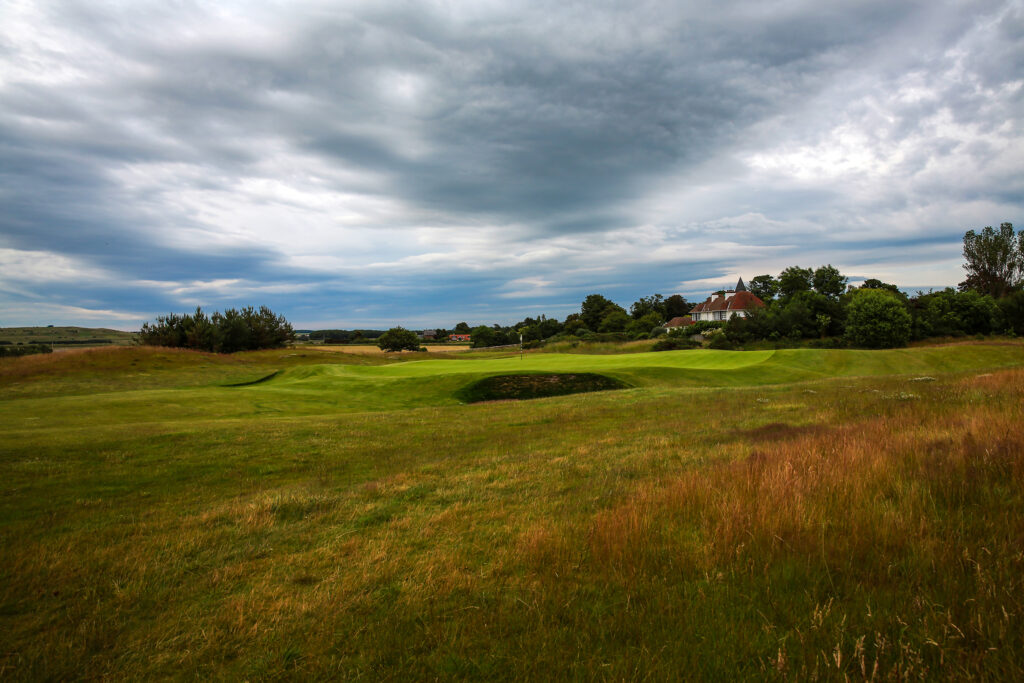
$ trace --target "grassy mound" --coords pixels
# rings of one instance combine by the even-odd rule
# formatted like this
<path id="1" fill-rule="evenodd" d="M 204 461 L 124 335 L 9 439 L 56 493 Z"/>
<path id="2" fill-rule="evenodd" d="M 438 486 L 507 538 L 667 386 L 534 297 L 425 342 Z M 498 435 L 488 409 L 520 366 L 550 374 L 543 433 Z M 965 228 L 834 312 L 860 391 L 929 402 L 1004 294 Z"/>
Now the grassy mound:
<path id="1" fill-rule="evenodd" d="M 458 397 L 468 403 L 498 400 L 521 400 L 607 390 L 627 388 L 626 384 L 614 378 L 594 373 L 582 373 L 558 374 L 546 373 L 490 376 L 471 384 L 458 391 Z"/>

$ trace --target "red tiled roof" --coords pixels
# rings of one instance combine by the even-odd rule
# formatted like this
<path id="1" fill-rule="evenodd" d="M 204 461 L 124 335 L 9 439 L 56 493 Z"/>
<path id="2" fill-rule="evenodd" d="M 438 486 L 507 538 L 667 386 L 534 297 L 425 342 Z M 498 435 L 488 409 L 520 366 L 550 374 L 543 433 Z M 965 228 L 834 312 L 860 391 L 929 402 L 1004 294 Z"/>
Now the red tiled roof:
<path id="1" fill-rule="evenodd" d="M 764 307 L 763 301 L 748 291 L 741 291 L 733 294 L 729 298 L 721 297 L 710 297 L 705 301 L 699 304 L 692 309 L 691 313 L 727 310 L 727 311 L 746 310 L 757 307 Z"/>
<path id="2" fill-rule="evenodd" d="M 691 325 L 696 323 L 688 316 L 677 316 L 672 319 L 666 323 L 665 327 L 681 327 Z"/>

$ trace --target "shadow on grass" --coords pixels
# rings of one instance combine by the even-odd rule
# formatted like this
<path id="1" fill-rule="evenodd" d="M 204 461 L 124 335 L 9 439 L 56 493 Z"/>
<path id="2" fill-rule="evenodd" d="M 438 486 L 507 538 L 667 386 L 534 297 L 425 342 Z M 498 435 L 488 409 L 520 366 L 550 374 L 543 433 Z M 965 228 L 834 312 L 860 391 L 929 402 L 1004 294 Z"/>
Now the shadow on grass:
<path id="1" fill-rule="evenodd" d="M 238 387 L 249 386 L 263 383 L 272 379 L 281 373 L 281 370 L 276 370 L 269 374 L 251 381 L 242 382 L 223 385 L 225 387 Z"/>
<path id="2" fill-rule="evenodd" d="M 530 374 L 502 375 L 487 377 L 460 389 L 456 394 L 457 399 L 467 403 L 502 400 L 522 400 L 579 393 L 630 388 L 628 384 L 614 378 L 594 373 L 534 373 Z"/>

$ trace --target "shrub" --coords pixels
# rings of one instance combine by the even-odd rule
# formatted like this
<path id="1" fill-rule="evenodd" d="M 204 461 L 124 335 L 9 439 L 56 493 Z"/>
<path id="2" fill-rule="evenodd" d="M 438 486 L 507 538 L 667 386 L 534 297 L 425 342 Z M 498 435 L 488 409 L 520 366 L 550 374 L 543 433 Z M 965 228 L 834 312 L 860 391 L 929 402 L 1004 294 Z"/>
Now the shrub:
<path id="1" fill-rule="evenodd" d="M 828 338 L 811 340 L 808 344 L 809 348 L 830 349 L 846 348 L 845 340 L 841 337 L 826 337 Z"/>
<path id="2" fill-rule="evenodd" d="M 404 350 L 418 351 L 420 347 L 418 336 L 412 331 L 399 326 L 390 329 L 378 338 L 377 344 L 380 349 L 384 351 L 395 351 L 400 352 Z"/>
<path id="3" fill-rule="evenodd" d="M 718 330 L 726 325 L 726 321 L 699 321 L 689 326 L 678 328 L 674 328 L 674 331 L 679 330 L 678 334 L 682 334 L 688 336 L 695 334 L 702 334 L 710 330 Z"/>
<path id="4" fill-rule="evenodd" d="M 686 338 L 671 335 L 660 339 L 652 346 L 652 351 L 661 351 L 680 350 L 698 348 L 702 345 L 699 342 Z"/>
<path id="5" fill-rule="evenodd" d="M 988 334 L 1002 330 L 1004 326 L 1004 315 L 999 305 L 992 297 L 972 291 L 958 292 L 950 288 L 921 295 L 912 301 L 913 337 L 919 339 L 931 336 L 961 336 L 967 334 Z"/>
<path id="6" fill-rule="evenodd" d="M 1014 293 L 998 301 L 998 305 L 1001 311 L 1006 330 L 1020 336 L 1024 336 L 1024 290 Z"/>
<path id="7" fill-rule="evenodd" d="M 33 344 L 23 345 L 20 341 L 17 346 L 11 346 L 10 348 L 0 347 L 0 357 L 19 357 L 27 355 L 42 354 L 52 353 L 52 346 L 43 344 Z"/>
<path id="8" fill-rule="evenodd" d="M 911 318 L 902 299 L 884 290 L 861 289 L 856 292 L 849 303 L 847 311 L 846 336 L 853 345 L 870 348 L 888 348 L 905 345 L 910 338 L 911 330 Z"/>
<path id="9" fill-rule="evenodd" d="M 708 344 L 708 348 L 719 350 L 733 350 L 736 346 L 725 334 L 718 332 L 711 337 Z"/>

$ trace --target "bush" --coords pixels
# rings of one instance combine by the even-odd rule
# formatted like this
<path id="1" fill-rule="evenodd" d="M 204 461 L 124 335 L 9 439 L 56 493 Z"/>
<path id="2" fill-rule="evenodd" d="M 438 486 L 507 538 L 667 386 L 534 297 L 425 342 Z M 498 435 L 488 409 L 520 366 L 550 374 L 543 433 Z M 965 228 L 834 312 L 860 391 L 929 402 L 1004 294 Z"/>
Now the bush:
<path id="1" fill-rule="evenodd" d="M 1024 336 L 1024 290 L 1013 293 L 997 302 L 1001 312 L 1007 332 L 1011 332 L 1018 336 Z"/>
<path id="2" fill-rule="evenodd" d="M 660 339 L 652 346 L 652 351 L 660 351 L 681 350 L 698 348 L 701 346 L 700 342 L 695 341 L 688 338 L 670 335 Z"/>
<path id="3" fill-rule="evenodd" d="M 913 338 L 920 339 L 932 336 L 960 336 L 968 334 L 988 334 L 1000 331 L 1005 327 L 1004 316 L 1000 306 L 992 297 L 972 291 L 958 292 L 950 288 L 921 295 L 911 301 L 913 325 L 912 330 Z"/>
<path id="4" fill-rule="evenodd" d="M 377 345 L 381 350 L 386 351 L 400 352 L 404 350 L 417 351 L 420 349 L 419 339 L 416 333 L 402 327 L 396 327 L 390 329 L 378 338 Z"/>
<path id="5" fill-rule="evenodd" d="M 27 355 L 42 354 L 52 353 L 52 346 L 43 344 L 33 344 L 23 345 L 20 341 L 17 346 L 13 346 L 9 348 L 4 347 L 0 347 L 0 358 L 5 357 L 19 357 Z"/>
<path id="6" fill-rule="evenodd" d="M 678 328 L 674 328 L 673 333 L 678 330 L 678 334 L 682 334 L 688 336 L 696 334 L 703 334 L 707 331 L 721 329 L 726 325 L 726 321 L 697 321 L 692 325 Z"/>
<path id="7" fill-rule="evenodd" d="M 912 321 L 903 300 L 889 292 L 882 290 L 861 289 L 856 292 L 849 303 L 847 311 L 846 336 L 853 345 L 870 348 L 888 348 L 905 345 L 910 338 Z"/>
<path id="8" fill-rule="evenodd" d="M 712 336 L 708 344 L 708 348 L 719 350 L 731 350 L 735 349 L 735 345 L 724 333 L 717 333 Z"/>
<path id="9" fill-rule="evenodd" d="M 830 349 L 838 349 L 846 347 L 846 341 L 841 337 L 829 337 L 824 339 L 812 339 L 808 344 L 809 348 Z"/>

